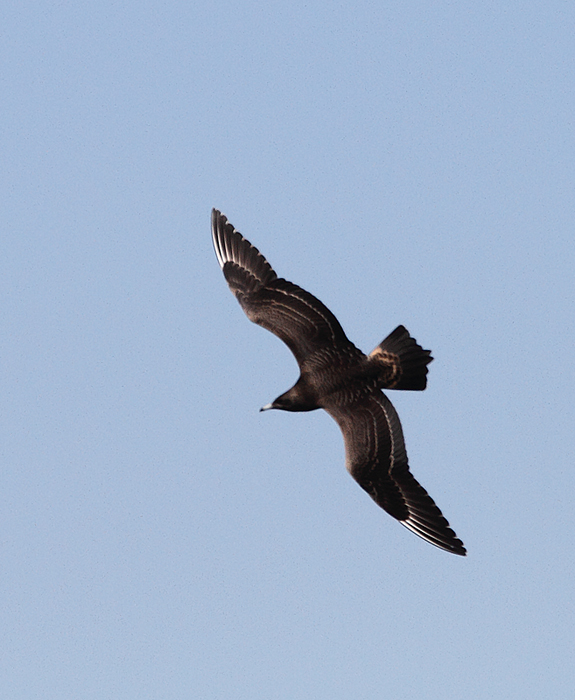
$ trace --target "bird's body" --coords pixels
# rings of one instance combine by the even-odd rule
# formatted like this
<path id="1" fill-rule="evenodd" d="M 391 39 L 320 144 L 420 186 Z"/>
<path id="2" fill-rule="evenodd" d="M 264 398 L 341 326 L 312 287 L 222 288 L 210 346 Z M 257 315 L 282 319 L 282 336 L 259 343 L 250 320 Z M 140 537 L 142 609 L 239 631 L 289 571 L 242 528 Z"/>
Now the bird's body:
<path id="1" fill-rule="evenodd" d="M 346 336 L 335 316 L 315 297 L 287 280 L 279 278 L 266 260 L 227 220 L 218 210 L 212 210 L 212 233 L 216 254 L 227 281 L 249 319 L 273 332 L 286 343 L 298 361 L 301 375 L 295 385 L 261 410 L 273 408 L 290 411 L 307 411 L 323 408 L 336 420 L 343 434 L 346 448 L 346 465 L 349 472 L 379 505 L 409 529 L 436 546 L 463 556 L 467 552 L 431 498 L 415 479 L 409 470 L 401 424 L 394 408 L 381 389 L 423 390 L 427 383 L 427 363 L 432 361 L 430 351 L 421 348 L 402 325 L 397 328 L 368 355 L 360 351 Z"/>

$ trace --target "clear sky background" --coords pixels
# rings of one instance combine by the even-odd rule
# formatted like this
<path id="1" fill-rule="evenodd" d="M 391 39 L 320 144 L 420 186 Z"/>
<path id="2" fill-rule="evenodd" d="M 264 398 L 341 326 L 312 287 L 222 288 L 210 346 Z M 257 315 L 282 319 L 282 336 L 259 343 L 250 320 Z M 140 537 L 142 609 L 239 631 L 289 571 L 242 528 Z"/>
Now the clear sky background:
<path id="1" fill-rule="evenodd" d="M 564 698 L 574 692 L 574 572 L 575 117 L 575 7 L 572 2 L 167 2 L 6 2 L 0 11 L 1 144 L 0 529 L 0 696 L 11 700 L 122 699 L 278 700 Z M 282 275 L 316 294 L 337 316 L 351 339 L 367 353 L 401 322 L 434 357 L 425 393 L 389 392 L 403 423 L 412 471 L 432 495 L 470 551 L 467 559 L 450 555 L 417 538 L 379 509 L 345 472 L 343 442 L 337 426 L 325 413 L 257 412 L 297 380 L 297 363 L 280 340 L 249 322 L 226 286 L 212 248 L 209 224 L 211 207 L 220 208 Z"/>

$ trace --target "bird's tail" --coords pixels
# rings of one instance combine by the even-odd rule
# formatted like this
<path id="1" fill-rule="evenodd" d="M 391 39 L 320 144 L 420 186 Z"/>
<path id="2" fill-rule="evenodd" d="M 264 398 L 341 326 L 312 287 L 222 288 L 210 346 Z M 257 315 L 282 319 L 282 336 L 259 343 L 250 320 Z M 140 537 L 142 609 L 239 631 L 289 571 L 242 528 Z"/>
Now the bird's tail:
<path id="1" fill-rule="evenodd" d="M 381 388 L 404 390 L 422 390 L 426 388 L 427 380 L 427 366 L 432 360 L 431 351 L 423 349 L 409 334 L 405 327 L 400 325 L 388 336 L 370 353 L 369 358 L 377 367 Z"/>

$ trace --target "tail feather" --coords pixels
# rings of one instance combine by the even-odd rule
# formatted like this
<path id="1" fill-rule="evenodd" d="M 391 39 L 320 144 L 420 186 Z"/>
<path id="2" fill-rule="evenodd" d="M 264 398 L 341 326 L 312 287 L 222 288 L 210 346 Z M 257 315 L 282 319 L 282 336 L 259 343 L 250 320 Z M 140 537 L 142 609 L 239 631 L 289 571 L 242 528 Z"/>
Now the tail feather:
<path id="1" fill-rule="evenodd" d="M 373 350 L 368 357 L 378 366 L 381 388 L 404 390 L 422 390 L 426 388 L 428 371 L 427 366 L 432 360 L 431 351 L 423 349 L 409 334 L 405 327 L 400 325 Z"/>

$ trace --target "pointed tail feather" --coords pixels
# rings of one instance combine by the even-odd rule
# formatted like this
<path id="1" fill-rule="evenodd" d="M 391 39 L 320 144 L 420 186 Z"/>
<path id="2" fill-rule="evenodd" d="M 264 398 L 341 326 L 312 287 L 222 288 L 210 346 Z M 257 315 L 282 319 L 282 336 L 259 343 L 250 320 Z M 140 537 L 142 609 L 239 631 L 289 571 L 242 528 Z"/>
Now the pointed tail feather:
<path id="1" fill-rule="evenodd" d="M 400 325 L 388 336 L 370 353 L 369 358 L 378 366 L 381 388 L 405 390 L 422 390 L 426 388 L 428 371 L 427 366 L 432 360 L 431 351 L 423 349 L 409 334 L 405 327 Z"/>

